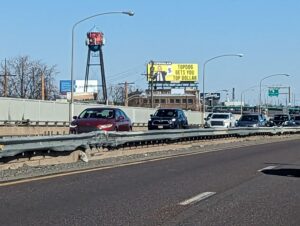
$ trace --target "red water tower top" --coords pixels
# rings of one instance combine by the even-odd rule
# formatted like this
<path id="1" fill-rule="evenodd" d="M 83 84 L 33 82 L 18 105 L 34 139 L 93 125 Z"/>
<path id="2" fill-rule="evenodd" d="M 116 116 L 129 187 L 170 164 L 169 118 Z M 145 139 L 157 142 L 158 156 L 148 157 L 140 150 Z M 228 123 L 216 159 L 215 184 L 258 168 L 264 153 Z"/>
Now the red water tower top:
<path id="1" fill-rule="evenodd" d="M 87 35 L 87 44 L 88 46 L 95 45 L 104 45 L 104 34 L 101 32 L 96 32 L 92 31 L 94 32 L 88 32 Z"/>

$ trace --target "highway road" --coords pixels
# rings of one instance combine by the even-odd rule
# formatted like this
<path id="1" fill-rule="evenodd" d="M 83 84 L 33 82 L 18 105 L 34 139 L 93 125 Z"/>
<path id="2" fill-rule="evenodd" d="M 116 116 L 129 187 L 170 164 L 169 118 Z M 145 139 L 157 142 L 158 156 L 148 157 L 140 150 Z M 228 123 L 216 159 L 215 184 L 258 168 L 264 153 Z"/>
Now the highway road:
<path id="1" fill-rule="evenodd" d="M 236 148 L 161 160 L 78 174 L 9 185 L 0 185 L 0 225 L 222 225 L 282 225 L 287 226 L 300 225 L 300 139 L 283 142 Z"/>

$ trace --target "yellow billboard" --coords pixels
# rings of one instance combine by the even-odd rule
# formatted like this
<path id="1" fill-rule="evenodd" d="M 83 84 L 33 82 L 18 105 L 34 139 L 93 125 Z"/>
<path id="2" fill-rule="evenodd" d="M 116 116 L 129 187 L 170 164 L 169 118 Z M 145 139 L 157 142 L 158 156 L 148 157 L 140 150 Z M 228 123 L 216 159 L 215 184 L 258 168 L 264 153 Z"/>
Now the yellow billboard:
<path id="1" fill-rule="evenodd" d="M 154 63 L 153 66 L 153 73 L 152 80 L 156 82 L 165 82 L 163 81 L 172 82 L 196 82 L 198 79 L 198 64 L 182 64 L 162 63 Z M 147 66 L 147 75 L 148 81 L 151 81 L 151 66 L 150 62 Z"/>

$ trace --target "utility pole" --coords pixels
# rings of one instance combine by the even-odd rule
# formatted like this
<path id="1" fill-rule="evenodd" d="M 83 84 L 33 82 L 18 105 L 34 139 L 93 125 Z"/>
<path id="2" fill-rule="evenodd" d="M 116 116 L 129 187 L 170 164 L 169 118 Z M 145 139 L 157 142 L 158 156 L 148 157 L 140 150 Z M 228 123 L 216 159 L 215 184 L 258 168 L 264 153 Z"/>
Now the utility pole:
<path id="1" fill-rule="evenodd" d="M 33 85 L 32 92 L 31 96 L 32 94 L 32 98 L 34 98 L 34 94 L 35 82 L 35 72 L 33 67 L 32 70 L 32 87 Z"/>
<path id="2" fill-rule="evenodd" d="M 146 75 L 147 77 L 148 82 L 149 80 L 150 87 L 151 103 L 150 107 L 153 108 L 154 103 L 153 92 L 153 83 L 155 78 L 154 71 L 154 62 L 152 59 L 150 62 L 150 71 L 148 74 L 148 69 L 146 74 L 142 74 L 142 75 Z M 148 88 L 149 90 L 149 86 L 148 84 Z"/>
<path id="3" fill-rule="evenodd" d="M 21 96 L 20 94 L 21 98 L 24 98 L 24 61 L 22 61 L 21 66 L 21 77 L 20 81 L 21 79 L 20 84 L 21 82 L 20 87 L 21 91 L 20 92 Z"/>
<path id="4" fill-rule="evenodd" d="M 126 81 L 123 83 L 119 83 L 119 85 L 124 85 L 124 91 L 125 95 L 124 106 L 128 106 L 128 85 L 135 84 L 133 82 L 129 83 Z"/>
<path id="5" fill-rule="evenodd" d="M 7 97 L 8 89 L 8 78 L 6 77 L 11 76 L 17 76 L 15 75 L 8 74 L 7 69 L 6 57 L 5 59 L 4 74 L 2 75 L 0 73 L 0 76 L 2 76 L 4 77 L 3 88 L 3 96 L 6 97 Z"/>
<path id="6" fill-rule="evenodd" d="M 154 103 L 153 98 L 153 87 L 154 73 L 154 62 L 152 59 L 150 62 L 151 66 L 150 67 L 150 72 L 151 86 L 151 108 L 153 108 L 153 101 Z"/>
<path id="7" fill-rule="evenodd" d="M 41 87 L 42 85 L 41 90 L 41 99 L 44 100 L 45 98 L 45 82 L 44 73 L 42 73 L 41 76 Z"/>
<path id="8" fill-rule="evenodd" d="M 6 58 L 5 61 L 5 65 L 4 80 L 4 97 L 7 97 L 7 71 Z"/>
<path id="9" fill-rule="evenodd" d="M 288 104 L 291 104 L 291 88 L 289 85 L 288 90 Z"/>

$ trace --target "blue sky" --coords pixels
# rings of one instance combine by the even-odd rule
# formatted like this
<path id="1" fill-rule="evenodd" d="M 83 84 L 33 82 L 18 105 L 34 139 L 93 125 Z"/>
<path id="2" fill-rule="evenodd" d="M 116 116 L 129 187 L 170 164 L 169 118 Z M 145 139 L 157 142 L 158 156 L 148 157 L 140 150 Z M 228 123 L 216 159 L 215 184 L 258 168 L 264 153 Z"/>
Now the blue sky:
<path id="1" fill-rule="evenodd" d="M 88 16 L 103 12 L 132 10 L 136 14 L 132 17 L 119 14 L 100 16 L 80 24 L 75 30 L 75 52 L 74 73 L 75 79 L 84 79 L 86 62 L 87 48 L 85 44 L 86 33 L 95 25 L 103 32 L 106 38 L 106 44 L 103 48 L 106 74 L 108 83 L 115 84 L 126 81 L 135 83 L 135 87 L 146 88 L 146 78 L 141 74 L 145 73 L 146 65 L 150 60 L 163 61 L 170 61 L 176 63 L 199 63 L 199 77 L 202 82 L 202 65 L 205 60 L 218 55 L 232 53 L 244 53 L 244 58 L 230 57 L 222 58 L 210 62 L 206 68 L 206 91 L 212 92 L 222 89 L 236 89 L 236 96 L 239 97 L 241 91 L 252 86 L 258 85 L 261 78 L 275 73 L 289 73 L 291 77 L 276 77 L 266 80 L 264 84 L 272 86 L 274 85 L 291 86 L 293 92 L 296 96 L 296 100 L 300 105 L 300 68 L 299 64 L 300 54 L 300 2 L 296 0 L 199 0 L 174 1 L 168 0 L 160 1 L 124 0 L 120 1 L 88 0 L 82 1 L 60 0 L 44 1 L 30 0 L 22 1 L 2 1 L 0 11 L 0 25 L 1 29 L 0 44 L 0 61 L 22 55 L 28 55 L 33 59 L 38 59 L 49 65 L 56 64 L 60 73 L 56 81 L 70 79 L 71 45 L 71 30 L 74 23 Z M 247 92 L 247 101 L 256 102 L 258 97 L 258 90 Z M 97 78 L 97 71 L 92 68 L 91 73 L 92 78 Z"/>

